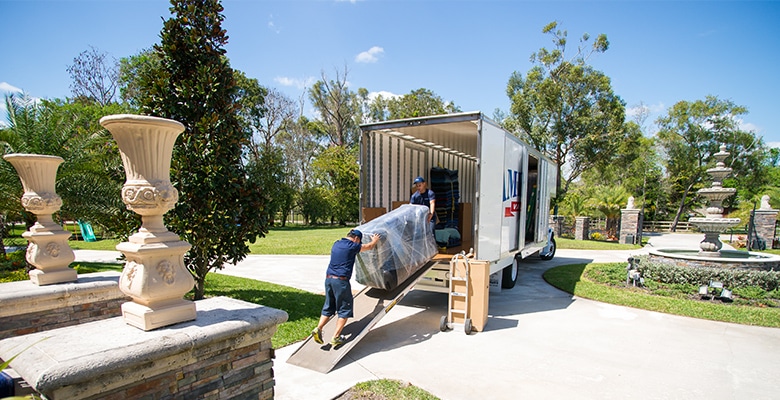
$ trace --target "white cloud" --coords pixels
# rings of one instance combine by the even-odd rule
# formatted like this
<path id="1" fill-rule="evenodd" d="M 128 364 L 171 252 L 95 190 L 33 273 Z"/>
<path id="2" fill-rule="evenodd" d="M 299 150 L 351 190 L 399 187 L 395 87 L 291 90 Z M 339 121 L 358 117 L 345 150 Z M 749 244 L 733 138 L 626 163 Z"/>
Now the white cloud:
<path id="1" fill-rule="evenodd" d="M 766 143 L 768 147 L 772 148 L 776 148 L 780 149 L 780 142 L 769 142 L 767 143 Z"/>
<path id="2" fill-rule="evenodd" d="M 385 50 L 382 47 L 374 46 L 367 51 L 362 52 L 355 57 L 355 61 L 359 63 L 374 63 L 378 61 L 378 56 L 383 55 Z"/>
<path id="3" fill-rule="evenodd" d="M 315 82 L 316 82 L 315 78 L 309 77 L 310 78 L 301 79 L 286 77 L 277 77 L 273 80 L 282 86 L 289 87 L 295 87 L 298 89 L 304 89 L 311 86 Z"/>
<path id="4" fill-rule="evenodd" d="M 642 112 L 643 108 L 650 116 L 664 112 L 666 109 L 665 105 L 662 103 L 652 105 L 642 104 L 626 108 L 626 116 L 630 118 L 634 117 Z"/>
<path id="5" fill-rule="evenodd" d="M 268 29 L 277 34 L 281 33 L 281 29 L 277 28 L 274 21 L 273 15 L 272 13 L 269 17 L 269 20 L 267 24 Z"/>
<path id="6" fill-rule="evenodd" d="M 24 92 L 20 89 L 6 82 L 0 82 L 0 93 L 4 93 L 2 94 L 9 93 L 19 93 Z"/>
<path id="7" fill-rule="evenodd" d="M 391 92 L 385 91 L 381 91 L 377 92 L 371 92 L 367 95 L 370 101 L 374 101 L 378 96 L 382 96 L 385 99 L 389 99 L 398 98 L 402 97 L 402 95 L 398 95 Z"/>

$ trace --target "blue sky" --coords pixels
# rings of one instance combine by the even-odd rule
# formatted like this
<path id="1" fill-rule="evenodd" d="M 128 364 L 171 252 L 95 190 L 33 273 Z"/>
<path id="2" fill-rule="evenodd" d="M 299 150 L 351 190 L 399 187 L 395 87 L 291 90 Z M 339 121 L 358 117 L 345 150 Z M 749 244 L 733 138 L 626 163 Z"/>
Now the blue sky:
<path id="1" fill-rule="evenodd" d="M 506 111 L 510 104 L 504 90 L 512 71 L 524 73 L 532 66 L 528 56 L 542 47 L 552 48 L 551 36 L 540 33 L 544 25 L 554 20 L 569 33 L 569 52 L 573 52 L 582 33 L 608 35 L 610 50 L 593 56 L 589 62 L 611 78 L 614 92 L 623 98 L 629 109 L 644 103 L 651 111 L 646 133 L 655 132 L 653 121 L 679 100 L 694 101 L 711 94 L 749 108 L 742 121 L 744 129 L 753 130 L 768 143 L 780 148 L 780 110 L 777 92 L 780 88 L 780 1 L 515 1 L 365 0 L 347 1 L 325 0 L 224 0 L 224 26 L 230 38 L 227 50 L 233 67 L 297 100 L 307 87 L 324 73 L 330 78 L 347 67 L 350 87 L 402 95 L 423 87 L 468 111 L 481 110 L 490 117 L 496 107 Z M 79 53 L 93 46 L 117 59 L 137 53 L 158 41 L 163 18 L 169 18 L 168 0 L 0 0 L 0 92 L 23 90 L 35 98 L 62 98 L 70 96 L 70 80 L 66 68 Z"/>

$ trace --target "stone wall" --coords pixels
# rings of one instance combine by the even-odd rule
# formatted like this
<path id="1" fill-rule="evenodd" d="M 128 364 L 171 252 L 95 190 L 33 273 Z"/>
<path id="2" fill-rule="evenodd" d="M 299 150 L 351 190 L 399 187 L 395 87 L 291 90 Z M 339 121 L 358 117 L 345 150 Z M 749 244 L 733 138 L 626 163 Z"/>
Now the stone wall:
<path id="1" fill-rule="evenodd" d="M 100 272 L 100 273 L 84 274 L 78 276 L 78 281 L 74 282 L 39 286 L 29 281 L 12 282 L 0 284 L 0 339 L 54 329 L 114 317 L 121 315 L 121 304 L 131 299 L 118 289 L 119 272 Z"/>
<path id="2" fill-rule="evenodd" d="M 134 384 L 92 397 L 105 400 L 146 399 L 172 399 L 176 398 L 197 399 L 232 399 L 237 398 L 266 400 L 274 397 L 274 388 L 273 364 L 274 352 L 269 338 L 261 343 L 238 348 L 219 354 L 203 353 L 193 363 L 143 380 Z"/>
<path id="3" fill-rule="evenodd" d="M 287 320 L 287 312 L 225 297 L 217 297 L 196 302 L 198 319 L 149 331 L 145 331 L 129 325 L 120 317 L 113 318 L 0 340 L 0 359 L 9 360 L 22 348 L 27 349 L 10 362 L 10 366 L 38 393 L 50 400 L 75 399 L 273 399 L 274 378 L 272 369 L 274 353 L 271 344 L 271 338 L 279 325 Z"/>
<path id="4" fill-rule="evenodd" d="M 578 216 L 575 220 L 575 240 L 590 240 L 590 218 L 586 217 Z"/>
<path id="5" fill-rule="evenodd" d="M 642 229 L 641 231 L 642 214 L 640 210 L 636 209 L 621 209 L 621 217 L 619 237 L 619 243 L 624 244 L 634 244 L 641 243 L 641 239 Z"/>
<path id="6" fill-rule="evenodd" d="M 61 308 L 9 316 L 0 318 L 0 339 L 54 329 L 114 317 L 121 315 L 121 304 L 130 299 L 123 296 L 121 298 L 68 306 Z"/>
<path id="7" fill-rule="evenodd" d="M 771 248 L 773 241 L 775 238 L 775 228 L 778 210 L 755 210 L 754 215 L 754 224 L 757 234 L 766 241 L 767 248 Z"/>

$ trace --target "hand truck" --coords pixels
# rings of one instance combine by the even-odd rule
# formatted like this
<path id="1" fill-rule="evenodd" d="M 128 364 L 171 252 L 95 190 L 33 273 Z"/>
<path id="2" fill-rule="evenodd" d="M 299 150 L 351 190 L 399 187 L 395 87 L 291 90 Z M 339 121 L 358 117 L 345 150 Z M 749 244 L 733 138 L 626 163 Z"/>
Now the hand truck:
<path id="1" fill-rule="evenodd" d="M 440 330 L 444 332 L 450 329 L 454 329 L 454 326 L 459 324 L 454 323 L 453 314 L 463 316 L 463 327 L 464 331 L 467 335 L 471 333 L 472 329 L 472 322 L 470 316 L 469 305 L 470 281 L 469 277 L 470 271 L 469 261 L 466 255 L 460 253 L 454 255 L 450 261 L 449 282 L 449 292 L 447 308 L 447 315 L 441 317 L 440 324 Z M 464 308 L 455 308 L 454 300 L 461 300 L 460 304 L 464 304 Z"/>

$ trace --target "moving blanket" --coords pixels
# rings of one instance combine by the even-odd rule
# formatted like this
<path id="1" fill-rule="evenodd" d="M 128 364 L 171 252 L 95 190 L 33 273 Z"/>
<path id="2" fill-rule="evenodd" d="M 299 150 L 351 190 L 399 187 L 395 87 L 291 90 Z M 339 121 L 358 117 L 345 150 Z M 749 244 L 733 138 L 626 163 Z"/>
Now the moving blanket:
<path id="1" fill-rule="evenodd" d="M 360 252 L 357 257 L 355 266 L 356 280 L 364 285 L 379 289 L 392 290 L 412 275 L 430 260 L 438 251 L 430 226 L 426 221 L 426 216 L 429 212 L 426 206 L 406 204 L 369 222 L 357 227 L 363 234 L 363 242 L 369 242 L 372 234 L 377 233 L 381 238 L 374 249 L 370 251 Z"/>

